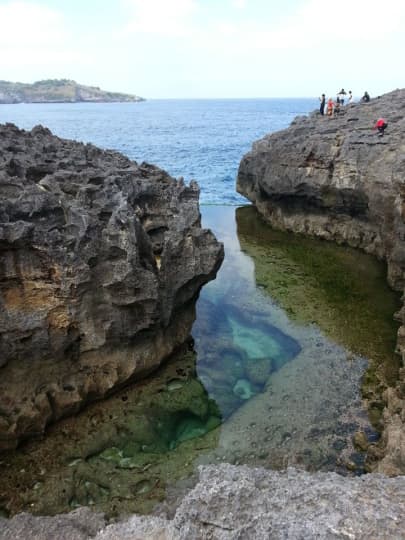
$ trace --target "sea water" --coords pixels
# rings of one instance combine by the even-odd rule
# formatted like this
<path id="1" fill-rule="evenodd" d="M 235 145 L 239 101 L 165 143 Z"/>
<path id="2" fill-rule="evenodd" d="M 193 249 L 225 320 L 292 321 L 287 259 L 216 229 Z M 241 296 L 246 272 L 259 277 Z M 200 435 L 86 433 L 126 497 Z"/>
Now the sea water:
<path id="1" fill-rule="evenodd" d="M 235 192 L 235 177 L 241 157 L 250 149 L 252 142 L 270 132 L 285 128 L 295 116 L 305 114 L 317 107 L 316 99 L 299 99 L 157 100 L 134 103 L 110 103 L 34 104 L 0 105 L 0 123 L 11 122 L 24 129 L 29 129 L 38 124 L 46 125 L 55 134 L 61 137 L 92 143 L 104 148 L 118 150 L 137 162 L 145 161 L 159 166 L 175 177 L 182 176 L 187 182 L 196 178 L 201 188 L 200 204 L 246 204 L 246 200 Z"/>
<path id="2" fill-rule="evenodd" d="M 0 506 L 6 514 L 24 510 L 36 513 L 54 514 L 87 504 L 112 515 L 130 512 L 150 512 L 158 502 L 175 505 L 183 490 L 194 483 L 198 464 L 224 462 L 278 468 L 292 465 L 311 470 L 333 470 L 343 474 L 364 472 L 364 455 L 352 445 L 353 434 L 361 429 L 372 442 L 378 437 L 379 410 L 370 410 L 362 399 L 362 379 L 372 363 L 388 373 L 396 371 L 394 348 L 396 328 L 391 318 L 398 305 L 398 297 L 385 286 L 385 265 L 355 250 L 272 230 L 235 190 L 235 178 L 240 159 L 256 138 L 270 131 L 285 127 L 296 114 L 304 114 L 316 106 L 313 100 L 211 100 L 191 101 L 164 100 L 132 104 L 77 104 L 0 106 L 0 118 L 28 129 L 39 123 L 49 126 L 55 134 L 122 151 L 135 160 L 156 163 L 174 176 L 197 179 L 201 186 L 202 224 L 212 229 L 225 246 L 225 259 L 216 279 L 203 288 L 197 304 L 197 317 L 192 330 L 193 339 L 150 378 L 124 389 L 107 400 L 88 406 L 82 413 L 50 427 L 45 440 L 29 442 L 0 462 Z"/>

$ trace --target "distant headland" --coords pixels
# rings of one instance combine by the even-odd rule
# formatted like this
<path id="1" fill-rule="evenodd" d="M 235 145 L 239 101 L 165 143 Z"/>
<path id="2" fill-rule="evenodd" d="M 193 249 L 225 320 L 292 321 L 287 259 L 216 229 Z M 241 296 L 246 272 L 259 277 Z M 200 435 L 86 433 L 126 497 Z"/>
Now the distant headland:
<path id="1" fill-rule="evenodd" d="M 49 79 L 35 82 L 31 84 L 15 82 L 17 83 L 0 80 L 0 104 L 33 103 L 54 103 L 95 102 L 136 102 L 145 101 L 145 99 L 139 96 L 122 93 L 105 91 L 97 87 L 81 85 L 72 80 L 64 79 Z"/>

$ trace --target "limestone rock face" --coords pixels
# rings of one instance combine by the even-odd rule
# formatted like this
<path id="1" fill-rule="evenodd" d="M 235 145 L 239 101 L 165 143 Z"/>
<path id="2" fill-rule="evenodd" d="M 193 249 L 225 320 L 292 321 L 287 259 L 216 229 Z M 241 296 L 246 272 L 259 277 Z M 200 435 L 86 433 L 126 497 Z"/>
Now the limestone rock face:
<path id="1" fill-rule="evenodd" d="M 103 517 L 81 508 L 69 514 L 50 517 L 34 517 L 27 514 L 16 515 L 10 520 L 0 519 L 0 540 L 64 538 L 75 540 L 90 538 L 97 540 L 236 540 L 240 539 L 259 540 L 270 538 L 275 540 L 318 539 L 402 539 L 405 528 L 404 506 L 405 494 L 405 477 L 390 478 L 374 474 L 351 478 L 345 478 L 333 473 L 310 473 L 293 469 L 281 472 L 224 464 L 216 466 L 201 467 L 199 483 L 182 500 L 172 520 L 160 517 L 132 515 L 125 520 L 107 525 L 103 521 Z"/>
<path id="2" fill-rule="evenodd" d="M 253 144 L 252 151 L 244 156 L 240 164 L 237 181 L 237 190 L 253 202 L 261 214 L 275 227 L 316 236 L 357 247 L 386 260 L 388 265 L 388 281 L 396 290 L 403 290 L 405 283 L 405 90 L 397 90 L 368 102 L 347 105 L 337 117 L 331 118 L 314 113 L 307 117 L 297 117 L 288 129 L 267 136 Z M 391 474 L 405 471 L 405 373 L 403 368 L 396 388 L 387 393 L 386 428 L 386 449 L 393 448 L 401 440 L 400 449 L 387 453 L 379 468 Z M 405 306 L 396 316 L 403 324 L 398 333 L 398 351 L 405 360 Z M 372 129 L 378 117 L 384 117 L 389 125 L 382 138 Z M 389 439 L 397 441 L 393 445 Z"/>
<path id="3" fill-rule="evenodd" d="M 77 411 L 86 401 L 102 397 L 131 378 L 146 375 L 188 337 L 194 317 L 194 304 L 202 285 L 214 277 L 223 258 L 223 248 L 210 231 L 201 228 L 198 203 L 199 189 L 194 181 L 187 187 L 181 179 L 177 181 L 155 166 L 135 163 L 118 153 L 58 138 L 39 125 L 28 133 L 9 124 L 0 126 L 0 401 L 0 448 L 14 447 L 20 438 L 42 432 L 48 422 Z"/>

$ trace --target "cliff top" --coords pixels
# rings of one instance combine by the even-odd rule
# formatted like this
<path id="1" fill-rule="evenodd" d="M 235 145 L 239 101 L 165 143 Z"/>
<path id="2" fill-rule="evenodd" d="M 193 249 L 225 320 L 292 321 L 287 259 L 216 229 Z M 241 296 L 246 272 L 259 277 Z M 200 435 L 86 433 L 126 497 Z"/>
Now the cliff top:
<path id="1" fill-rule="evenodd" d="M 336 135 L 346 137 L 350 136 L 350 143 L 372 145 L 376 144 L 387 144 L 389 139 L 375 140 L 377 133 L 372 129 L 378 118 L 382 117 L 387 121 L 388 127 L 385 133 L 390 136 L 389 140 L 390 144 L 396 145 L 401 142 L 404 129 L 405 89 L 397 89 L 386 94 L 376 97 L 365 103 L 361 101 L 341 106 L 339 113 L 329 118 L 326 114 L 322 117 L 317 109 L 308 115 L 296 117 L 287 129 L 269 134 L 253 144 L 253 151 L 261 147 L 264 141 L 271 142 L 272 147 L 278 141 L 283 142 L 288 134 L 288 140 L 299 139 L 307 142 L 312 141 L 319 142 L 320 137 L 324 140 L 333 139 Z"/>

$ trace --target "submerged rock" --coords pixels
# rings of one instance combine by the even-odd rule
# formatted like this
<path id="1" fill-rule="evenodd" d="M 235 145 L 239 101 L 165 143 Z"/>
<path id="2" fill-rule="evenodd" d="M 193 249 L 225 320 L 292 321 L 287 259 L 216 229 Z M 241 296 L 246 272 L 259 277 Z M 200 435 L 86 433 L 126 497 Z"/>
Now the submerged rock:
<path id="1" fill-rule="evenodd" d="M 264 385 L 267 381 L 271 372 L 272 363 L 270 358 L 253 358 L 246 361 L 245 368 L 246 372 L 249 379 L 253 384 Z"/>
<path id="2" fill-rule="evenodd" d="M 55 137 L 48 129 L 37 126 L 30 133 L 8 124 L 0 126 L 0 249 L 2 263 L 0 267 L 1 294 L 0 337 L 0 449 L 15 447 L 20 439 L 41 433 L 49 422 L 76 412 L 89 400 L 101 398 L 130 379 L 139 378 L 153 370 L 177 347 L 187 339 L 195 316 L 194 304 L 202 285 L 214 277 L 223 257 L 223 248 L 210 231 L 201 228 L 198 204 L 199 188 L 194 181 L 188 187 L 162 170 L 146 163 L 138 164 L 118 153 Z"/>
<path id="3" fill-rule="evenodd" d="M 244 379 L 239 379 L 233 388 L 233 393 L 240 398 L 244 400 L 247 400 L 251 398 L 255 393 L 251 386 L 250 382 L 248 380 Z"/>
<path id="4" fill-rule="evenodd" d="M 346 106 L 336 118 L 322 117 L 318 114 L 296 118 L 288 129 L 269 135 L 254 143 L 252 150 L 241 160 L 237 181 L 237 190 L 253 202 L 267 221 L 277 228 L 313 235 L 362 249 L 388 261 L 388 283 L 397 290 L 405 290 L 405 164 L 403 144 L 405 133 L 405 90 L 397 90 L 364 104 L 360 103 Z M 396 474 L 405 472 L 405 368 L 399 371 L 399 381 L 386 395 L 387 406 L 383 415 L 385 456 L 381 462 L 372 466 L 382 472 Z M 403 326 L 399 329 L 397 350 L 405 361 L 405 307 L 395 315 Z M 384 136 L 380 137 L 371 129 L 381 115 L 387 119 L 388 127 Z"/>
<path id="5" fill-rule="evenodd" d="M 202 421 L 197 418 L 187 418 L 182 420 L 178 426 L 176 432 L 176 444 L 194 438 L 199 437 L 207 432 L 206 426 Z"/>

